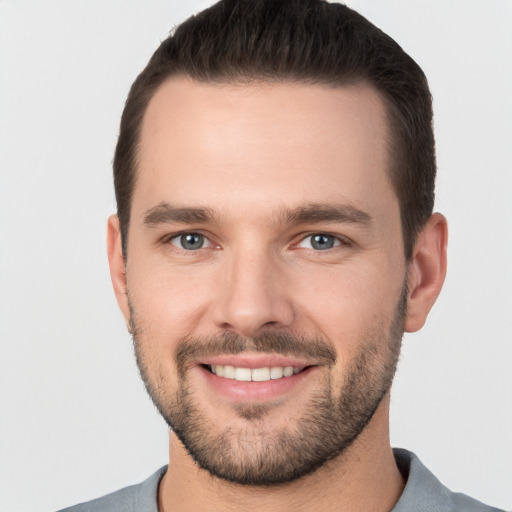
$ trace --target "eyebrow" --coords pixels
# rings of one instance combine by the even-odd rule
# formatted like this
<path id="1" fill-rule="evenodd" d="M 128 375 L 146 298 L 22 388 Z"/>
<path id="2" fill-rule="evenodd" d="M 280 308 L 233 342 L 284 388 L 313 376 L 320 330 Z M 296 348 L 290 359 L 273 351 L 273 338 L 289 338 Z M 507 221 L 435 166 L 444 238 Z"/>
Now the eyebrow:
<path id="1" fill-rule="evenodd" d="M 150 227 L 154 227 L 160 224 L 171 223 L 181 223 L 185 224 L 202 223 L 209 223 L 215 221 L 215 216 L 211 210 L 207 208 L 197 207 L 177 207 L 167 202 L 163 202 L 146 211 L 144 215 L 144 225 Z"/>
<path id="2" fill-rule="evenodd" d="M 323 222 L 342 223 L 360 224 L 368 226 L 373 223 L 373 219 L 368 213 L 349 204 L 310 204 L 290 210 L 283 210 L 282 215 L 283 223 L 294 224 L 319 223 Z"/>
<path id="3" fill-rule="evenodd" d="M 314 203 L 291 209 L 283 208 L 278 215 L 278 224 L 306 224 L 326 222 L 360 224 L 369 227 L 373 222 L 372 217 L 366 212 L 348 204 L 319 204 Z M 192 224 L 197 223 L 203 224 L 208 223 L 214 223 L 218 217 L 212 209 L 200 207 L 179 207 L 166 202 L 162 202 L 146 211 L 143 220 L 145 226 L 154 227 L 161 224 L 170 223 Z"/>

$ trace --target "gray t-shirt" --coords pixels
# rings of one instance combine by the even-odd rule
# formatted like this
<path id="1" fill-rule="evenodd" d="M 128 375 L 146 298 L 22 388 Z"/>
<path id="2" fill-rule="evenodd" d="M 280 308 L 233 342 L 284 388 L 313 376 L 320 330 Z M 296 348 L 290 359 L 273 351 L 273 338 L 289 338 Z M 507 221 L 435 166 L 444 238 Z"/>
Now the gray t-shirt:
<path id="1" fill-rule="evenodd" d="M 413 453 L 403 449 L 394 449 L 394 453 L 399 469 L 407 482 L 403 493 L 391 512 L 504 512 L 498 509 L 485 505 L 463 494 L 452 492 L 440 483 L 438 479 L 429 471 Z M 164 466 L 142 483 L 124 488 L 100 498 L 68 508 L 62 510 L 59 512 L 158 512 L 157 501 L 159 483 L 168 468 Z"/>

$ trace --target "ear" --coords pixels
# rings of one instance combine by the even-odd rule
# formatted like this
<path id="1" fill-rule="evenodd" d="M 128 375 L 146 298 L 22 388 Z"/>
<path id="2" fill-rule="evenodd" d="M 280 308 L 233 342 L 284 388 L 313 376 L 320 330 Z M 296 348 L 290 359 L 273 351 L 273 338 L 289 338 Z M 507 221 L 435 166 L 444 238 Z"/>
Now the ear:
<path id="1" fill-rule="evenodd" d="M 120 228 L 119 219 L 117 215 L 113 215 L 108 218 L 107 233 L 107 247 L 111 278 L 114 290 L 118 304 L 125 318 L 126 323 L 129 331 L 130 312 L 127 292 L 126 271 L 126 266 L 122 251 L 121 235 Z"/>
<path id="2" fill-rule="evenodd" d="M 417 332 L 423 325 L 442 288 L 446 274 L 447 264 L 447 244 L 448 234 L 447 221 L 443 215 L 435 213 L 430 218 L 418 236 L 415 245 L 412 258 L 408 265 L 408 297 L 407 312 L 405 322 L 405 332 Z"/>

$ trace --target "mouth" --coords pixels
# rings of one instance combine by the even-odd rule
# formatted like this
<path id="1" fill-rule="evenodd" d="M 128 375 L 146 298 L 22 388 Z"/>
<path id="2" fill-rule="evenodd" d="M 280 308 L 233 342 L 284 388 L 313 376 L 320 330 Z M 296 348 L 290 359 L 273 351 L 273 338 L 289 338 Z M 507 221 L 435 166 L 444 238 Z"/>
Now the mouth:
<path id="1" fill-rule="evenodd" d="M 229 365 L 211 364 L 209 365 L 201 365 L 207 370 L 218 377 L 234 380 L 241 382 L 263 382 L 267 381 L 285 379 L 303 372 L 309 366 L 273 366 L 256 368 L 240 367 Z"/>
<path id="2" fill-rule="evenodd" d="M 261 403 L 274 400 L 280 400 L 292 393 L 300 393 L 305 391 L 304 385 L 316 374 L 322 367 L 314 362 L 290 356 L 284 356 L 273 354 L 244 353 L 233 355 L 226 354 L 209 357 L 197 362 L 195 366 L 196 370 L 194 374 L 206 385 L 202 389 L 214 400 L 226 400 L 230 403 Z"/>

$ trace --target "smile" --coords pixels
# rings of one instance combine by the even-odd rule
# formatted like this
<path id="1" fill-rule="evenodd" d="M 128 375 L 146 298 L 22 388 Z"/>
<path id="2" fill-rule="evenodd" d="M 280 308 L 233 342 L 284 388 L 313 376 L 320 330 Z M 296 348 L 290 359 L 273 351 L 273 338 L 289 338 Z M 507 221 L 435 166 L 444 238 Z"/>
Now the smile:
<path id="1" fill-rule="evenodd" d="M 211 372 L 219 377 L 241 381 L 248 382 L 252 381 L 257 382 L 261 382 L 286 378 L 299 373 L 305 368 L 303 367 L 287 366 L 282 366 L 255 368 L 237 367 L 230 365 L 215 365 L 214 364 L 206 366 Z"/>

